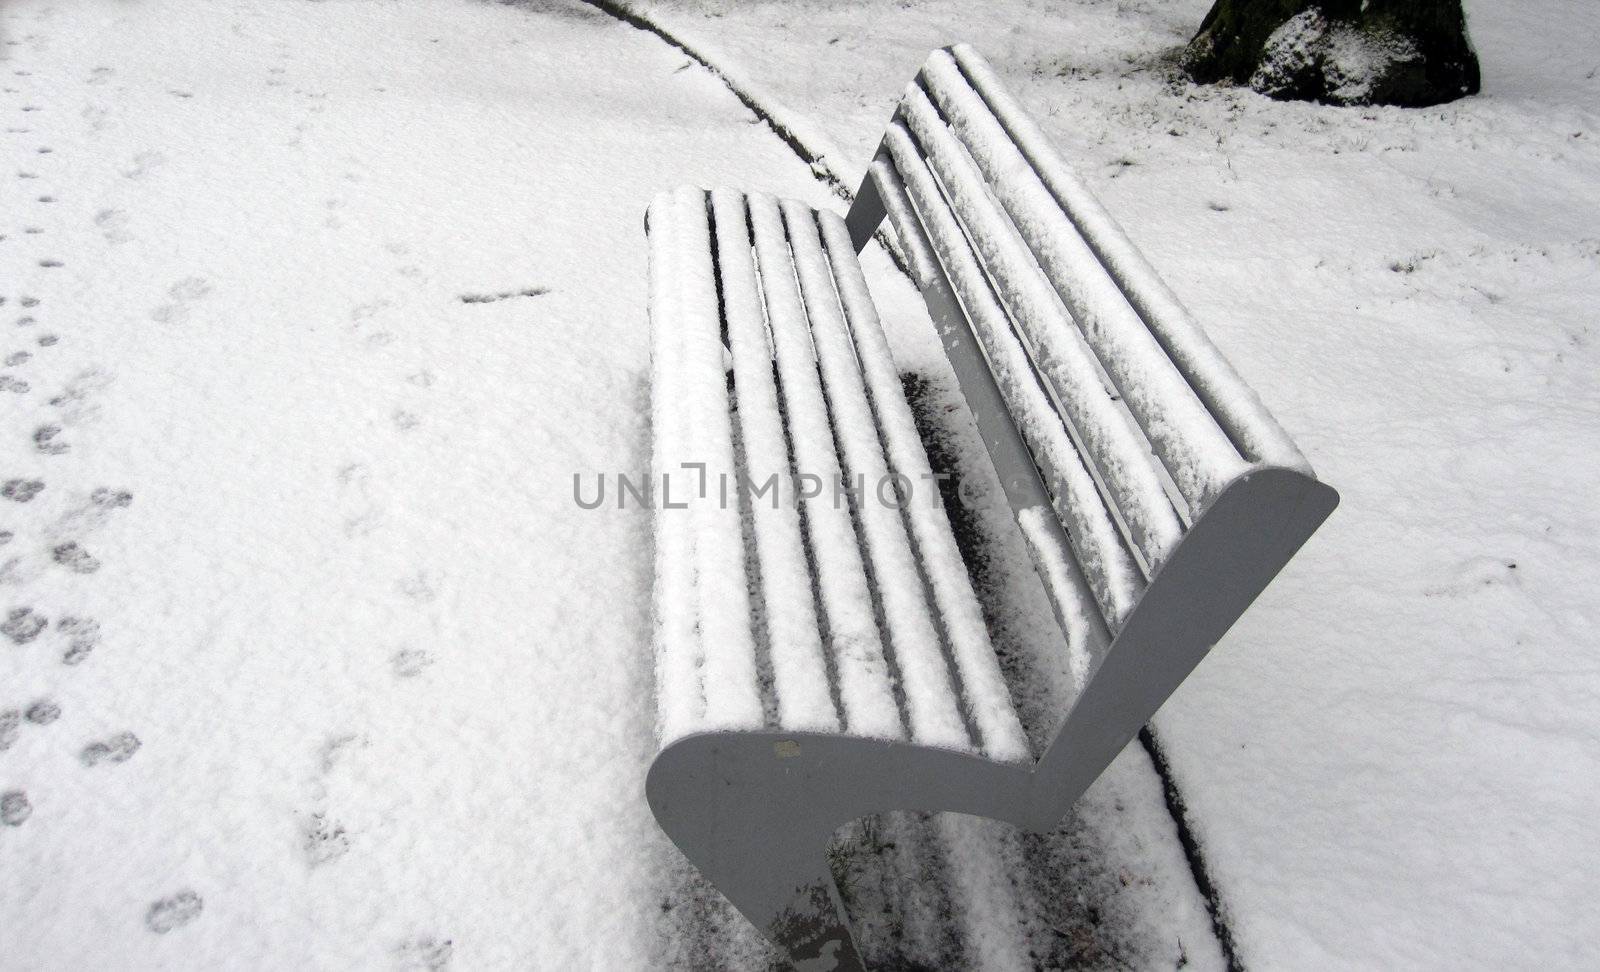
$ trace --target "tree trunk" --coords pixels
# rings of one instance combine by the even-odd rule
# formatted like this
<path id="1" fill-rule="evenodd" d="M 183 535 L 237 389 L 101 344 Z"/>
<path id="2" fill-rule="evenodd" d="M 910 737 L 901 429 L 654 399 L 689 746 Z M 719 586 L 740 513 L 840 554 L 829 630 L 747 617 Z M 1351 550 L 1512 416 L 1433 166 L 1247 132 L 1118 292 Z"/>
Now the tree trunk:
<path id="1" fill-rule="evenodd" d="M 1184 54 L 1183 66 L 1192 79 L 1203 84 L 1224 81 L 1243 84 L 1271 97 L 1345 104 L 1433 105 L 1478 92 L 1480 84 L 1479 66 L 1466 30 L 1461 0 L 1216 0 Z"/>

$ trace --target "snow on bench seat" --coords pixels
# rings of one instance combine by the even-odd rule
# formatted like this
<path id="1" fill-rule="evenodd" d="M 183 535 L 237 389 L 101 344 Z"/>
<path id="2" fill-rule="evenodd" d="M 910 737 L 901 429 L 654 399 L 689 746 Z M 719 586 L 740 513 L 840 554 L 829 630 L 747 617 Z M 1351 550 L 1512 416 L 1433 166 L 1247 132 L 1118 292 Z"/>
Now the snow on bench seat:
<path id="1" fill-rule="evenodd" d="M 684 189 L 658 198 L 650 208 L 654 469 L 662 488 L 657 498 L 656 654 L 661 742 L 712 730 L 775 728 L 907 741 L 1015 762 L 1031 756 L 944 511 L 927 498 L 934 481 L 845 225 L 838 216 L 760 194 Z"/>

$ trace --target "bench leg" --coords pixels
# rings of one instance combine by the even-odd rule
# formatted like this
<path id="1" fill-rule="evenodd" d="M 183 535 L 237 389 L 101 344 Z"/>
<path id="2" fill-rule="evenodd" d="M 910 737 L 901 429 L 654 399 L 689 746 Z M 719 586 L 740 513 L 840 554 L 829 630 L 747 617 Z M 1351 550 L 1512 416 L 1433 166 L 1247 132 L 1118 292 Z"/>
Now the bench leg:
<path id="1" fill-rule="evenodd" d="M 825 853 L 833 834 L 842 824 L 885 809 L 948 810 L 1027 824 L 1023 816 L 1031 790 L 1031 766 L 995 763 L 976 755 L 903 743 L 834 735 L 764 731 L 702 734 L 679 740 L 658 753 L 646 780 L 647 797 L 660 825 L 694 865 L 753 925 L 786 950 L 797 968 L 811 972 L 863 969 Z"/>
<path id="2" fill-rule="evenodd" d="M 856 194 L 855 198 L 845 220 L 852 244 L 857 253 L 861 252 L 874 235 L 886 216 L 886 208 L 876 181 L 869 170 Z"/>
<path id="3" fill-rule="evenodd" d="M 798 972 L 864 972 L 865 967 L 855 945 L 835 882 L 823 855 L 818 853 L 812 876 L 798 880 L 791 874 L 794 890 L 791 900 L 764 929 L 768 937 L 784 949 Z"/>

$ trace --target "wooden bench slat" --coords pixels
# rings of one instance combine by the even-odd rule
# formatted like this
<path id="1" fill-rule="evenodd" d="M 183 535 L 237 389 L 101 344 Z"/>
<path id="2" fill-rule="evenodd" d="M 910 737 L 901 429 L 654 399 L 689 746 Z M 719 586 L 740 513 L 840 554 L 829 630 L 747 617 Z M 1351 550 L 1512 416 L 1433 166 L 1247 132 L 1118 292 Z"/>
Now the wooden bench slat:
<path id="1" fill-rule="evenodd" d="M 1050 490 L 1054 508 L 1062 520 L 1108 624 L 1114 627 L 1132 610 L 1144 585 L 1142 574 L 1064 422 L 1040 384 L 1026 352 L 1011 329 L 1010 319 L 932 175 L 904 127 L 897 122 L 890 124 L 885 141 L 921 224 L 942 262 L 985 349 L 1010 412 Z M 1097 378 L 1094 394 L 1103 394 Z"/>
<path id="2" fill-rule="evenodd" d="M 922 74 L 933 97 L 939 99 L 943 118 L 922 89 L 912 84 L 902 104 L 911 126 L 961 206 L 959 210 L 982 247 L 991 233 L 1009 239 L 1006 223 L 1013 226 L 1067 310 L 1088 347 L 1111 379 L 1184 497 L 1191 515 L 1198 514 L 1222 486 L 1248 467 L 1232 443 L 1189 386 L 981 99 L 967 86 L 950 55 L 941 51 L 930 58 Z M 1152 515 L 1141 492 L 1130 490 L 1136 505 L 1129 507 L 1130 525 L 1138 530 L 1140 517 Z M 1177 526 L 1171 523 L 1165 536 L 1167 550 L 1176 541 Z M 1130 463 L 1143 463 L 1143 457 L 1128 453 Z M 985 185 L 1005 208 L 993 205 Z M 983 194 L 978 198 L 968 198 L 974 188 Z"/>
<path id="3" fill-rule="evenodd" d="M 1119 389 L 1107 384 L 1103 371 L 1104 358 L 1094 330 L 1081 330 L 1022 237 L 992 199 L 981 174 L 919 87 L 912 85 L 901 105 L 907 122 L 930 166 L 938 175 L 951 206 L 997 285 L 997 290 L 1032 352 L 1036 365 L 1061 404 L 1064 419 L 1082 447 L 1084 457 L 1098 475 L 1153 574 L 1181 538 L 1183 529 L 1150 455 L 1150 444 L 1115 397 Z M 1231 455 L 1231 446 L 1211 422 L 1211 433 Z"/>
<path id="4" fill-rule="evenodd" d="M 757 557 L 768 656 L 772 673 L 772 691 L 779 725 L 796 730 L 839 731 L 839 718 L 832 697 L 790 465 L 759 284 L 755 267 L 743 192 L 716 189 L 711 196 L 725 319 L 734 367 L 737 408 L 747 489 L 749 509 Z"/>
<path id="5" fill-rule="evenodd" d="M 753 194 L 747 197 L 759 270 L 773 343 L 796 474 L 816 476 L 824 486 L 820 495 L 805 498 L 802 505 L 829 647 L 836 674 L 845 727 L 850 733 L 874 738 L 903 739 L 904 734 L 876 621 L 864 565 L 849 510 L 836 505 L 833 489 L 841 480 L 841 472 L 792 261 L 779 207 L 771 196 Z"/>
<path id="6" fill-rule="evenodd" d="M 723 362 L 720 312 L 704 193 L 689 189 L 673 193 L 673 218 L 669 220 L 681 251 L 676 271 L 680 289 L 677 302 L 682 409 L 679 419 L 689 461 L 706 464 L 702 474 L 690 470 L 692 493 L 686 498 L 692 514 L 704 711 L 697 729 L 759 728 L 764 720 L 755 656 L 742 525 L 738 506 L 728 498 L 736 472 L 731 420 Z"/>
<path id="7" fill-rule="evenodd" d="M 983 615 L 943 506 L 938 502 L 935 481 L 876 310 L 844 221 L 834 213 L 818 212 L 821 234 L 872 408 L 891 468 L 913 491 L 902 506 L 959 674 L 958 683 L 965 706 L 980 736 L 981 749 L 992 758 L 1005 761 L 1026 760 L 1032 753 L 998 662 Z"/>
<path id="8" fill-rule="evenodd" d="M 698 632 L 698 596 L 694 580 L 694 540 L 689 511 L 658 504 L 654 519 L 655 581 L 653 596 L 655 621 L 653 646 L 658 692 L 657 723 L 663 744 L 692 732 L 703 712 L 704 702 L 700 678 L 700 642 Z M 680 295 L 682 250 L 675 233 L 669 230 L 671 200 L 662 196 L 649 209 L 657 231 L 650 234 L 650 316 L 652 331 L 652 431 L 653 469 L 660 478 L 661 500 L 690 495 L 678 464 L 684 452 Z"/>
<path id="9" fill-rule="evenodd" d="M 1014 419 L 1016 415 L 995 377 L 993 361 L 974 345 L 981 342 L 968 326 L 972 314 L 993 312 L 981 309 L 963 312 L 956 302 L 953 285 L 941 266 L 898 173 L 888 161 L 878 160 L 869 167 L 869 176 L 898 235 L 917 285 L 927 294 L 946 293 L 951 317 L 936 316 L 936 325 L 992 457 L 1008 502 L 1016 512 L 1028 550 L 1042 577 L 1064 638 L 1070 672 L 1090 672 L 1111 642 L 1102 611 L 1071 549 L 1071 543 L 1041 476 L 1041 460 L 1035 458 Z M 974 302 L 978 309 L 985 306 L 980 298 Z"/>
<path id="10" fill-rule="evenodd" d="M 1207 336 L 1183 304 L 1061 156 L 1033 120 L 998 79 L 990 66 L 972 46 L 960 43 L 951 50 L 961 71 L 1062 209 L 1174 363 L 1248 461 L 1286 466 L 1311 476 L 1311 466 L 1291 438 Z"/>
<path id="11" fill-rule="evenodd" d="M 891 482 L 876 425 L 841 312 L 836 291 L 810 207 L 786 198 L 780 204 L 805 305 L 846 488 L 843 502 L 854 514 L 882 615 L 888 658 L 897 673 L 911 739 L 925 744 L 958 749 L 975 748 L 966 727 L 918 566 L 899 510 L 879 500 L 878 486 Z"/>

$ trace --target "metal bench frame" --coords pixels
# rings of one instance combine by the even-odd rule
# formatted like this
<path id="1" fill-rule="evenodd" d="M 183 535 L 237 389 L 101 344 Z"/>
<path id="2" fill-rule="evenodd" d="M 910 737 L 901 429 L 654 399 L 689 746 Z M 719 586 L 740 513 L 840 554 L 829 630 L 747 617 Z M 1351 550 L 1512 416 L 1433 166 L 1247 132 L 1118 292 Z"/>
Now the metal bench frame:
<path id="1" fill-rule="evenodd" d="M 684 854 L 748 919 L 786 949 L 798 968 L 861 968 L 825 853 L 831 836 L 842 826 L 865 815 L 894 810 L 945 811 L 995 818 L 1038 833 L 1052 829 L 1335 508 L 1338 494 L 1316 479 L 1292 445 L 1265 458 L 1258 456 L 1207 500 L 1116 630 L 1106 629 L 1106 647 L 1043 754 L 1031 763 L 1002 763 L 977 754 L 907 742 L 773 728 L 692 733 L 667 743 L 650 767 L 645 790 L 656 819 Z M 1050 491 L 1013 418 L 950 275 L 936 258 L 897 172 L 888 135 L 845 221 L 855 249 L 862 250 L 889 216 L 1008 499 L 1015 510 L 1050 505 Z M 1174 300 L 1120 233 L 1095 226 L 1085 235 L 1109 266 L 1115 260 L 1131 303 Z M 958 61 L 986 97 L 1005 99 L 976 53 L 962 46 L 934 54 L 942 71 Z M 995 108 L 1002 121 L 1015 121 L 1015 103 L 1007 101 Z M 1019 144 L 1040 137 L 1030 129 L 1011 132 Z"/>

